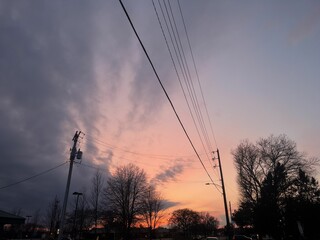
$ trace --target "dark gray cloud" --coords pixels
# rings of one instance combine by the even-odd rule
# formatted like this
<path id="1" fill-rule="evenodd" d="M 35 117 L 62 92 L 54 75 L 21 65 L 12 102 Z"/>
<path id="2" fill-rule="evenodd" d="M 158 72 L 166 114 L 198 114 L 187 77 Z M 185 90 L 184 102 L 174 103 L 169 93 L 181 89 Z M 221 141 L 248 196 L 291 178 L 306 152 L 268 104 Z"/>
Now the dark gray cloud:
<path id="1" fill-rule="evenodd" d="M 156 174 L 156 176 L 150 181 L 154 183 L 159 183 L 159 184 L 167 182 L 176 180 L 176 177 L 181 174 L 182 174 L 185 168 L 188 164 L 186 164 L 186 162 L 180 159 L 177 159 L 174 163 L 168 166 L 163 166 L 160 172 Z"/>
<path id="2" fill-rule="evenodd" d="M 182 203 L 178 202 L 175 202 L 167 200 L 164 200 L 164 207 L 167 209 L 177 206 L 178 206 Z"/>
<path id="3" fill-rule="evenodd" d="M 1 169 L 0 188 L 37 174 L 65 162 L 69 157 L 69 149 L 72 145 L 72 138 L 76 130 L 81 130 L 86 133 L 80 145 L 84 152 L 82 164 L 75 164 L 70 191 L 87 188 L 96 169 L 89 167 L 94 165 L 108 172 L 113 159 L 113 152 L 95 142 L 93 137 L 103 137 L 104 131 L 109 131 L 111 135 L 121 136 L 124 131 L 141 129 L 153 123 L 166 100 L 143 53 L 138 44 L 118 2 L 99 1 L 95 2 L 83 1 L 78 2 L 42 1 L 29 2 L 13 1 L 2 1 L 0 5 L 0 29 L 1 33 L 0 46 L 0 112 L 2 119 L 0 129 Z M 21 208 L 25 215 L 39 209 L 43 211 L 56 194 L 62 201 L 68 172 L 68 163 L 51 172 L 17 185 L 0 190 L 0 208 L 8 211 Z M 163 64 L 165 57 L 151 52 L 156 62 Z M 146 38 L 149 48 L 157 47 L 161 39 L 154 42 Z M 151 23 L 145 20 L 141 28 L 151 29 Z M 169 78 L 163 78 L 168 87 L 174 87 Z M 171 175 L 178 174 L 179 170 L 176 166 Z M 144 37 L 150 36 L 144 32 Z M 142 5 L 136 9 L 143 9 Z M 153 15 L 152 25 L 155 20 Z"/>
<path id="4" fill-rule="evenodd" d="M 16 1 L 5 1 L 0 3 L 0 29 L 1 33 L 0 46 L 1 51 L 0 62 L 0 112 L 2 119 L 0 128 L 1 170 L 1 187 L 34 175 L 64 162 L 68 157 L 74 131 L 81 127 L 89 131 L 94 131 L 96 110 L 92 105 L 91 97 L 97 89 L 94 79 L 92 63 L 94 42 L 91 37 L 94 33 L 94 14 L 96 6 L 81 2 L 80 4 L 62 3 L 47 1 L 38 1 L 31 3 Z M 62 199 L 67 175 L 68 164 L 47 174 L 12 187 L 0 190 L 0 205 L 2 209 L 8 210 L 21 208 L 26 215 L 38 208 L 43 209 L 56 194 Z M 87 183 L 85 178 L 79 176 L 75 170 L 72 189 Z M 85 174 L 91 174 L 86 169 Z"/>

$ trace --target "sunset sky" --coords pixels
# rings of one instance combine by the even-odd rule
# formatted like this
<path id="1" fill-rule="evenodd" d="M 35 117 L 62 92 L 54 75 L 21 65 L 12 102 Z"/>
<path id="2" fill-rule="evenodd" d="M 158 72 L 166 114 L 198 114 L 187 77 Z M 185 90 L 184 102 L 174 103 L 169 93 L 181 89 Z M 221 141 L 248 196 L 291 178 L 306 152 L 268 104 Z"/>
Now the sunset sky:
<path id="1" fill-rule="evenodd" d="M 0 109 L 1 115 L 0 136 L 0 210 L 22 209 L 24 215 L 32 215 L 38 208 L 44 213 L 48 204 L 57 195 L 62 202 L 68 171 L 68 164 L 29 180 L 23 181 L 67 161 L 74 133 L 77 129 L 85 133 L 80 142 L 80 147 L 83 152 L 82 163 L 74 166 L 70 192 L 89 190 L 91 180 L 97 169 L 104 171 L 106 179 L 117 166 L 133 163 L 146 171 L 149 180 L 153 182 L 173 207 L 169 211 L 180 208 L 188 208 L 198 211 L 208 211 L 223 222 L 224 209 L 221 192 L 212 185 L 204 185 L 210 180 L 185 135 L 118 1 L 0 1 Z M 284 134 L 296 142 L 299 150 L 315 157 L 320 157 L 320 77 L 320 1 L 237 1 L 181 0 L 180 4 L 202 89 L 201 93 L 179 8 L 179 1 L 160 1 L 162 8 L 170 7 L 174 16 L 197 95 L 212 149 L 203 148 L 182 91 L 151 0 L 123 0 L 124 4 L 147 52 L 194 145 L 213 180 L 220 185 L 217 162 L 211 162 L 212 152 L 219 148 L 225 180 L 227 196 L 233 210 L 237 208 L 239 197 L 233 160 L 231 152 L 244 138 L 254 142 L 262 137 Z M 164 30 L 167 30 L 158 1 L 153 0 Z M 213 135 L 207 118 L 205 105 L 211 122 Z"/>

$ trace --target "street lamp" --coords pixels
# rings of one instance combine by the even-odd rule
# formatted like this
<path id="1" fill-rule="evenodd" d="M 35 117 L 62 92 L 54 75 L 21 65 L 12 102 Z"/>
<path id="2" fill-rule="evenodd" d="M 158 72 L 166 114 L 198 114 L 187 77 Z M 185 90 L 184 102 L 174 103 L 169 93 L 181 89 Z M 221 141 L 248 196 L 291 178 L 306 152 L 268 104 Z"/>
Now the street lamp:
<path id="1" fill-rule="evenodd" d="M 27 220 L 26 223 L 30 223 L 29 220 L 32 216 L 28 215 L 26 216 Z"/>
<path id="2" fill-rule="evenodd" d="M 32 216 L 31 215 L 27 215 L 26 217 L 27 219 L 25 225 L 26 237 L 28 237 L 29 230 L 31 229 L 30 224 L 30 219 Z"/>
<path id="3" fill-rule="evenodd" d="M 72 194 L 77 196 L 76 201 L 76 205 L 74 218 L 73 227 L 73 236 L 75 239 L 76 233 L 76 222 L 77 212 L 78 204 L 79 196 L 83 195 L 83 194 L 79 192 L 75 192 Z"/>

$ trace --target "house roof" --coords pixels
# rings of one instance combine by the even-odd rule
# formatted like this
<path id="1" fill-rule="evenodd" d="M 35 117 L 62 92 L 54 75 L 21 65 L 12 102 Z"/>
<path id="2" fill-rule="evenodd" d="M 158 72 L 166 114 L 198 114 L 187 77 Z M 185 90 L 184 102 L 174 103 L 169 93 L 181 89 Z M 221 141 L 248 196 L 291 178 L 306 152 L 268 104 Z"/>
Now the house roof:
<path id="1" fill-rule="evenodd" d="M 23 224 L 25 222 L 25 218 L 20 216 L 15 215 L 4 211 L 0 210 L 0 224 Z"/>

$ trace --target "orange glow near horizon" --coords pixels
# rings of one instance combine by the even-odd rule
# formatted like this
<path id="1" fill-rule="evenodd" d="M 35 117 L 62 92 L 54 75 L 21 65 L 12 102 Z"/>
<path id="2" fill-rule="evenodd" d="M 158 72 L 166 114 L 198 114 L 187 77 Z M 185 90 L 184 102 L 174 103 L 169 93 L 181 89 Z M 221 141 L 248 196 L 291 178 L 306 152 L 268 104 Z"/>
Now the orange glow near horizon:
<path id="1" fill-rule="evenodd" d="M 121 145 L 114 144 L 117 148 L 113 149 L 113 154 L 111 169 L 112 173 L 117 166 L 133 163 L 146 172 L 149 180 L 153 179 L 160 173 L 177 165 L 181 165 L 182 170 L 173 177 L 163 181 L 155 181 L 157 189 L 165 199 L 176 204 L 167 210 L 167 215 L 176 209 L 187 208 L 200 212 L 208 212 L 213 216 L 219 220 L 221 226 L 225 225 L 224 209 L 223 200 L 221 192 L 221 187 L 218 191 L 213 185 L 205 185 L 205 183 L 210 181 L 205 171 L 186 140 L 183 135 L 179 134 L 180 129 L 176 129 L 179 137 L 174 137 L 173 133 L 168 126 L 161 129 L 152 129 L 152 133 L 141 131 L 139 135 L 132 135 L 121 141 Z M 235 180 L 235 176 L 233 164 L 230 160 L 230 154 L 225 154 L 222 150 L 222 164 L 226 188 L 227 200 L 231 202 L 234 210 L 238 201 Z M 213 163 L 207 159 L 207 155 L 200 152 L 201 157 L 215 183 L 221 185 L 220 181 L 219 172 L 213 168 Z M 151 136 L 156 136 L 153 141 L 148 141 Z M 144 147 L 144 141 L 147 141 L 147 148 Z M 142 140 L 148 133 L 149 136 Z M 164 225 L 169 224 L 165 220 Z M 126 146 L 127 140 L 129 142 Z"/>

